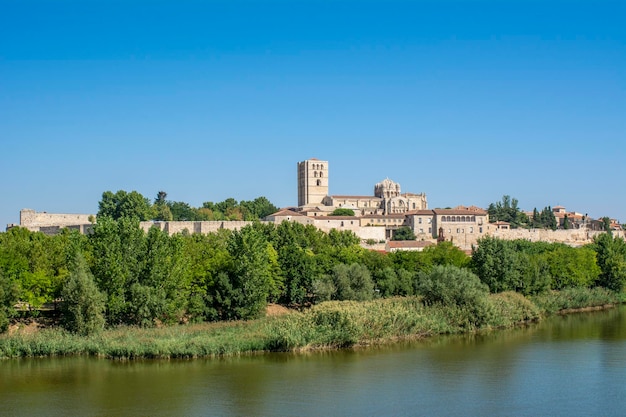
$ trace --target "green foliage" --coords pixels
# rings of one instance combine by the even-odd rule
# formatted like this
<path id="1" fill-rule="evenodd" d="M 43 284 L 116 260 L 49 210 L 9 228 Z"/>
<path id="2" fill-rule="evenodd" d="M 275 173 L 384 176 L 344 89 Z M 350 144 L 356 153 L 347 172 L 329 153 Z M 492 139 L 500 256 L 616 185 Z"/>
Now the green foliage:
<path id="1" fill-rule="evenodd" d="M 476 328 L 486 325 L 494 316 L 493 306 L 488 298 L 489 288 L 481 282 L 479 278 L 468 270 L 450 265 L 446 266 L 435 266 L 430 272 L 419 274 L 416 290 L 417 294 L 422 294 L 425 305 L 440 304 L 450 308 L 454 314 L 456 323 L 464 328 Z"/>
<path id="2" fill-rule="evenodd" d="M 369 271 L 364 265 L 355 263 L 350 265 L 343 264 L 339 264 L 334 267 L 330 275 L 322 276 L 314 282 L 315 295 L 318 301 L 337 300 L 353 300 L 360 301 L 371 300 L 374 296 L 374 285 Z"/>
<path id="3" fill-rule="evenodd" d="M 208 202 L 203 203 L 203 207 L 197 210 L 204 213 L 209 217 L 204 220 L 244 220 L 249 221 L 262 219 L 267 216 L 280 210 L 265 197 L 261 196 L 251 201 L 245 201 L 237 202 L 237 200 L 230 198 L 218 203 Z"/>
<path id="4" fill-rule="evenodd" d="M 605 288 L 618 292 L 623 290 L 626 283 L 626 241 L 618 237 L 614 237 L 609 233 L 602 233 L 594 238 L 594 242 L 590 247 L 596 252 L 597 262 L 601 272 L 598 277 L 597 284 Z"/>
<path id="5" fill-rule="evenodd" d="M 0 333 L 6 331 L 9 323 L 9 319 L 15 315 L 14 305 L 18 300 L 18 287 L 2 269 L 0 269 Z"/>
<path id="6" fill-rule="evenodd" d="M 138 220 L 126 217 L 121 218 L 117 221 L 109 217 L 101 217 L 93 228 L 93 232 L 89 237 L 90 244 L 93 249 L 93 262 L 91 269 L 99 289 L 106 294 L 106 319 L 108 324 L 114 325 L 128 322 L 129 318 L 130 300 L 129 295 L 132 284 L 138 281 L 140 273 L 143 267 L 142 262 L 142 257 L 146 252 L 144 232 L 139 228 Z"/>
<path id="7" fill-rule="evenodd" d="M 429 265 L 453 265 L 460 268 L 468 267 L 471 259 L 466 253 L 449 241 L 443 241 L 435 245 L 426 247 L 421 254 L 425 259 L 425 263 Z"/>
<path id="8" fill-rule="evenodd" d="M 518 208 L 518 200 L 507 195 L 503 195 L 502 201 L 490 204 L 487 211 L 491 222 L 502 221 L 510 223 L 511 228 L 526 227 L 529 221 L 526 215 Z"/>
<path id="9" fill-rule="evenodd" d="M 577 309 L 615 304 L 619 302 L 618 295 L 604 288 L 597 287 L 595 288 L 582 288 L 568 288 L 561 291 L 553 291 L 534 296 L 530 300 L 545 314 L 553 314 L 563 310 L 572 309 Z"/>
<path id="10" fill-rule="evenodd" d="M 593 285 L 600 275 L 600 269 L 596 262 L 596 254 L 591 248 L 574 248 L 563 245 L 555 245 L 553 249 L 545 254 L 546 263 L 549 265 L 548 272 L 551 278 L 551 288 L 557 290 L 574 287 L 589 287 Z"/>
<path id="11" fill-rule="evenodd" d="M 110 191 L 106 191 L 102 194 L 102 198 L 99 204 L 99 209 L 97 215 L 99 222 L 102 217 L 109 217 L 115 220 L 123 218 L 134 218 L 140 221 L 150 220 L 153 216 L 152 207 L 149 200 L 136 191 L 127 192 L 123 190 L 119 190 L 114 194 Z"/>
<path id="12" fill-rule="evenodd" d="M 419 274 L 417 286 L 417 293 L 423 296 L 424 304 L 431 305 L 435 303 L 440 303 L 447 306 L 454 305 L 460 306 L 475 304 L 486 298 L 489 293 L 489 289 L 476 275 L 465 269 L 450 265 L 448 266 L 436 266 L 429 272 Z"/>
<path id="13" fill-rule="evenodd" d="M 331 216 L 353 216 L 355 215 L 354 210 L 347 208 L 336 208 L 331 214 Z"/>
<path id="14" fill-rule="evenodd" d="M 65 233 L 53 237 L 47 236 L 39 232 L 31 232 L 23 228 L 14 228 L 0 235 L 0 270 L 7 280 L 16 286 L 19 299 L 29 305 L 33 314 L 45 303 L 52 302 L 59 294 L 62 282 L 68 274 L 68 261 L 66 257 L 67 240 L 70 233 Z"/>
<path id="15" fill-rule="evenodd" d="M 553 211 L 550 206 L 548 206 L 543 208 L 541 212 L 538 212 L 536 208 L 534 209 L 531 224 L 533 228 L 544 228 L 553 230 L 557 230 L 558 224 L 556 218 Z"/>
<path id="16" fill-rule="evenodd" d="M 592 251 L 587 248 L 574 248 L 562 244 L 539 242 L 529 242 L 524 240 L 508 241 L 486 237 L 479 240 L 478 247 L 474 248 L 472 259 L 470 264 L 472 269 L 489 287 L 492 292 L 514 291 L 527 295 L 540 293 L 549 289 L 560 289 L 572 287 L 584 287 L 593 285 L 600 272 Z"/>
<path id="17" fill-rule="evenodd" d="M 397 241 L 415 240 L 416 238 L 415 233 L 414 235 L 413 229 L 407 226 L 402 226 L 397 229 L 393 232 L 393 236 L 392 240 Z"/>
<path id="18" fill-rule="evenodd" d="M 83 257 L 78 255 L 74 268 L 65 282 L 63 286 L 61 295 L 63 300 L 63 326 L 70 331 L 74 332 L 81 335 L 89 335 L 97 333 L 103 329 L 105 322 L 104 314 L 105 304 L 105 296 L 99 291 Z"/>
<path id="19" fill-rule="evenodd" d="M 233 259 L 232 268 L 229 275 L 232 292 L 231 304 L 232 312 L 228 315 L 233 318 L 252 319 L 260 316 L 270 295 L 279 285 L 278 277 L 272 275 L 273 266 L 266 238 L 257 228 L 247 226 L 233 233 L 228 242 L 228 250 Z"/>

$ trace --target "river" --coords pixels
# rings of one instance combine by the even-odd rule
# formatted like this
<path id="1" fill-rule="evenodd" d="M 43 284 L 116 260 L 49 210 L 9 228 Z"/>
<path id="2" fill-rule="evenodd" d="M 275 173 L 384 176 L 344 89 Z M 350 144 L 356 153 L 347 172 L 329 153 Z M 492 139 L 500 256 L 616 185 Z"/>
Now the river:
<path id="1" fill-rule="evenodd" d="M 298 354 L 272 354 L 213 360 L 123 362 L 90 358 L 25 359 L 0 361 L 0 416 L 369 416 L 626 416 L 626 306 L 610 310 L 554 317 L 527 327 L 475 335 L 438 337 L 424 341 L 355 350 Z"/>

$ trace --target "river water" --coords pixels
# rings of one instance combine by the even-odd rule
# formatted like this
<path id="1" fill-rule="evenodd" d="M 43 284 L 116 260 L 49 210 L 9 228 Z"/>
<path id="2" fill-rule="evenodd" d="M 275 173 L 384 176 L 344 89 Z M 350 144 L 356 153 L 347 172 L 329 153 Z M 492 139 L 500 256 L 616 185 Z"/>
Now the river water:
<path id="1" fill-rule="evenodd" d="M 122 362 L 90 358 L 31 359 L 0 361 L 0 416 L 11 416 L 373 416 L 626 416 L 626 306 L 610 310 L 555 317 L 530 327 L 459 337 L 439 337 L 423 341 L 356 350 L 302 354 L 273 354 L 213 360 Z"/>

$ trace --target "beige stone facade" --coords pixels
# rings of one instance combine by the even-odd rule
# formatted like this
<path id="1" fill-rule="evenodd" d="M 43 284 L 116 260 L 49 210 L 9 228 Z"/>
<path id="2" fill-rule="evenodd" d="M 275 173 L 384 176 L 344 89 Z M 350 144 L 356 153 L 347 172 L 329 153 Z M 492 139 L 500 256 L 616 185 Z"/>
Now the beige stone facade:
<path id="1" fill-rule="evenodd" d="M 314 158 L 297 163 L 298 198 L 298 206 L 311 206 L 321 204 L 323 199 L 328 195 L 329 173 L 328 161 L 322 161 Z"/>
<path id="2" fill-rule="evenodd" d="M 567 213 L 564 207 L 557 206 L 553 208 L 556 218 L 564 218 L 566 213 L 576 228 L 570 230 L 512 229 L 502 222 L 490 223 L 486 210 L 473 206 L 461 206 L 451 209 L 429 209 L 425 194 L 402 193 L 400 185 L 387 178 L 374 186 L 374 196 L 329 195 L 329 162 L 311 158 L 298 163 L 298 208 L 284 209 L 267 217 L 266 222 L 278 224 L 284 221 L 296 222 L 306 225 L 312 225 L 326 232 L 333 229 L 352 231 L 370 246 L 389 241 L 397 228 L 405 226 L 411 227 L 417 240 L 410 244 L 391 243 L 386 250 L 419 250 L 440 240 L 450 241 L 468 252 L 483 236 L 491 236 L 507 240 L 522 239 L 533 241 L 559 242 L 575 246 L 591 243 L 603 225 L 578 213 Z M 53 234 L 57 233 L 63 228 L 72 228 L 88 234 L 95 216 L 87 214 L 53 214 L 24 208 L 20 213 L 20 225 L 30 230 Z M 254 222 L 238 221 L 175 221 L 169 222 L 141 222 L 141 227 L 146 231 L 154 226 L 170 234 L 183 233 L 213 233 L 223 229 L 238 230 Z M 348 208 L 354 210 L 356 216 L 331 216 L 335 208 Z M 614 235 L 624 239 L 624 232 L 617 221 L 611 223 Z"/>

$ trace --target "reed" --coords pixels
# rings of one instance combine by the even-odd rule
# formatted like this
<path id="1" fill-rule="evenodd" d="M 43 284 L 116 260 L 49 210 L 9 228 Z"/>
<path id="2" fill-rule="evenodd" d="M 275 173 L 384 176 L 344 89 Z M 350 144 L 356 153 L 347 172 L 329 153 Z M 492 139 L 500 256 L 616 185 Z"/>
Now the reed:
<path id="1" fill-rule="evenodd" d="M 611 304 L 619 302 L 618 295 L 602 289 L 571 289 L 558 292 L 552 292 L 529 299 L 517 293 L 507 292 L 488 296 L 479 310 L 467 305 L 445 305 L 437 303 L 425 307 L 420 297 L 399 297 L 362 302 L 348 301 L 334 301 L 322 303 L 304 311 L 250 321 L 209 323 L 143 328 L 123 326 L 105 330 L 95 335 L 80 336 L 58 328 L 49 328 L 30 333 L 5 334 L 0 336 L 0 358 L 84 355 L 121 359 L 152 358 L 156 359 L 218 357 L 273 351 L 297 351 L 342 348 L 360 345 L 387 343 L 399 339 L 420 338 L 441 334 L 449 334 L 509 327 L 536 320 L 547 314 L 553 314 L 561 310 Z"/>

